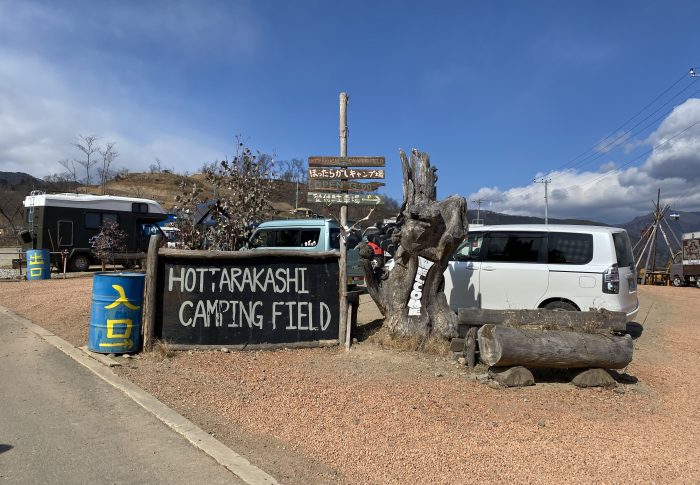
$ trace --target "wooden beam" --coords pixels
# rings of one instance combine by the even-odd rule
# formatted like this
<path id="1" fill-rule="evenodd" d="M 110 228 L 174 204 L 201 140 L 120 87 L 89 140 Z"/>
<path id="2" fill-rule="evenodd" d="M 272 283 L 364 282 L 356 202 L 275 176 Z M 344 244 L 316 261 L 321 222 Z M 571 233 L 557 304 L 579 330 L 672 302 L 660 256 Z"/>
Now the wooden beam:
<path id="1" fill-rule="evenodd" d="M 160 256 L 165 257 L 191 259 L 206 259 L 210 260 L 225 259 L 229 260 L 242 259 L 250 259 L 266 257 L 288 258 L 291 257 L 301 257 L 313 259 L 323 259 L 331 257 L 339 258 L 340 255 L 338 251 L 311 251 L 302 249 L 296 250 L 286 250 L 264 249 L 237 251 L 219 251 L 197 250 L 169 249 L 162 248 L 157 252 Z"/>
<path id="2" fill-rule="evenodd" d="M 604 310 L 582 312 L 574 311 L 557 311 L 542 309 L 494 310 L 490 309 L 460 308 L 458 312 L 458 320 L 460 325 L 477 326 L 487 324 L 493 324 L 511 327 L 527 327 L 556 330 L 567 330 L 588 333 L 609 333 L 613 331 L 626 331 L 626 314 L 622 312 L 615 312 Z"/>
<path id="3" fill-rule="evenodd" d="M 312 168 L 314 167 L 308 169 L 308 175 L 310 179 L 385 179 L 385 169 L 364 169 L 342 168 Z"/>
<path id="4" fill-rule="evenodd" d="M 342 191 L 371 192 L 376 190 L 381 187 L 385 186 L 385 184 L 381 182 L 372 182 L 366 183 L 349 180 L 323 179 L 311 179 L 309 182 L 308 189 L 312 191 Z"/>
<path id="5" fill-rule="evenodd" d="M 352 166 L 357 167 L 385 167 L 385 158 L 381 156 L 361 156 L 345 157 L 323 156 L 310 156 L 308 159 L 308 167 L 333 167 L 335 166 L 348 167 Z"/>
<path id="6" fill-rule="evenodd" d="M 158 249 L 160 245 L 161 235 L 152 235 L 150 238 L 146 265 L 145 288 L 143 312 L 143 347 L 144 351 L 150 351 L 153 345 L 156 302 L 156 289 L 157 271 Z"/>

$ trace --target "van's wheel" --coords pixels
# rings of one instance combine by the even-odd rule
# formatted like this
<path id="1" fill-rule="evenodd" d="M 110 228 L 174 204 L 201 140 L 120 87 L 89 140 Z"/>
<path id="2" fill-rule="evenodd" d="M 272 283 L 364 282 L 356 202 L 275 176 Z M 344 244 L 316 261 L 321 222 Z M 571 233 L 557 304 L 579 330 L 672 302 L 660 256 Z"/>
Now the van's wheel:
<path id="1" fill-rule="evenodd" d="M 673 286 L 678 287 L 684 286 L 683 285 L 683 281 L 680 276 L 676 275 L 673 278 L 672 282 Z"/>
<path id="2" fill-rule="evenodd" d="M 696 287 L 700 288 L 700 277 L 697 277 L 696 275 Z"/>
<path id="3" fill-rule="evenodd" d="M 68 266 L 69 266 L 70 271 L 77 272 L 83 272 L 88 270 L 90 265 L 90 258 L 86 255 L 82 254 L 78 254 L 73 257 L 69 262 Z"/>
<path id="4" fill-rule="evenodd" d="M 555 301 L 551 302 L 544 306 L 544 309 L 556 311 L 579 311 L 576 307 L 570 303 L 563 301 Z"/>

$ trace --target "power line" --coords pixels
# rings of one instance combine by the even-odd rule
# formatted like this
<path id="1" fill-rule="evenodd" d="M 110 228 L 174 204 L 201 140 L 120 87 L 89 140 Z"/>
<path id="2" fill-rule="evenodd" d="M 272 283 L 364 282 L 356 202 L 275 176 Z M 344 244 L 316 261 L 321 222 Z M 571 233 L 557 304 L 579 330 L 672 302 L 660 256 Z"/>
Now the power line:
<path id="1" fill-rule="evenodd" d="M 689 73 L 685 73 L 658 95 L 648 103 L 640 110 L 631 117 L 608 133 L 603 139 L 604 139 L 613 135 L 622 128 L 638 116 L 677 85 L 689 76 L 695 78 L 693 67 Z M 567 167 L 567 166 L 598 146 L 598 144 L 593 144 L 582 153 L 570 160 L 560 167 L 554 170 L 555 171 Z M 675 94 L 671 99 L 677 96 Z"/>

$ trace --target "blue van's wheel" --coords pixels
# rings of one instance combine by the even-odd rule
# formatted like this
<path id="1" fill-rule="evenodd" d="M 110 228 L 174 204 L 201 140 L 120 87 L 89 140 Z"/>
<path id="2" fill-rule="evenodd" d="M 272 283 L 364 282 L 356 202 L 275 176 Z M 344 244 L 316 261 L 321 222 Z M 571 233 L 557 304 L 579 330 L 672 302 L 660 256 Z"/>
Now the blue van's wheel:
<path id="1" fill-rule="evenodd" d="M 684 283 L 680 276 L 676 275 L 673 278 L 672 282 L 673 286 L 678 287 L 679 287 L 683 286 L 683 282 Z"/>
<path id="2" fill-rule="evenodd" d="M 555 301 L 551 302 L 544 306 L 544 309 L 556 311 L 578 311 L 578 309 L 573 305 L 567 302 L 563 301 Z"/>

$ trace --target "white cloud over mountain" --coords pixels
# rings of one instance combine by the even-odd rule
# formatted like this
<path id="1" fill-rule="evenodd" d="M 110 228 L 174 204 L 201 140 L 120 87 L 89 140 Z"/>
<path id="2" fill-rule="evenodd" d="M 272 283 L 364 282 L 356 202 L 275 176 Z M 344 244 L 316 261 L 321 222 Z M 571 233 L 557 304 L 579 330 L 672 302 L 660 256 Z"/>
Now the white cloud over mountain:
<path id="1" fill-rule="evenodd" d="M 676 210 L 700 210 L 700 99 L 689 99 L 676 108 L 664 119 L 656 130 L 643 140 L 629 142 L 649 152 L 640 165 L 634 166 L 629 162 L 636 159 L 634 153 L 627 154 L 624 149 L 606 153 L 609 158 L 595 170 L 564 169 L 536 176 L 550 178 L 549 191 L 549 216 L 555 218 L 570 218 L 587 219 L 610 223 L 624 222 L 640 214 L 651 211 L 651 201 L 656 199 L 657 189 L 661 189 L 662 199 Z M 469 195 L 469 200 L 487 199 L 490 203 L 481 207 L 512 214 L 544 216 L 544 186 L 540 183 L 532 183 L 525 186 L 503 189 L 496 187 L 485 187 Z"/>

